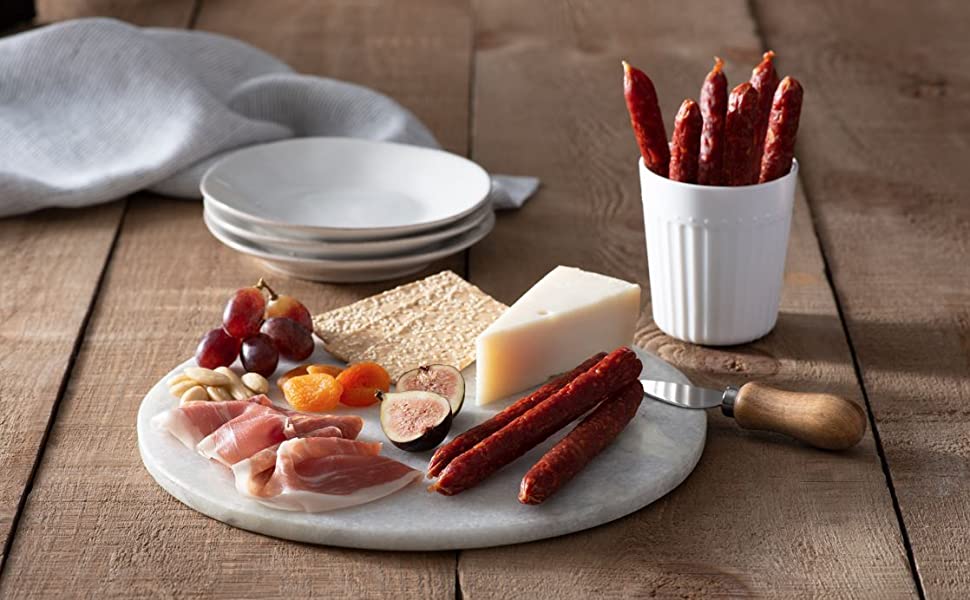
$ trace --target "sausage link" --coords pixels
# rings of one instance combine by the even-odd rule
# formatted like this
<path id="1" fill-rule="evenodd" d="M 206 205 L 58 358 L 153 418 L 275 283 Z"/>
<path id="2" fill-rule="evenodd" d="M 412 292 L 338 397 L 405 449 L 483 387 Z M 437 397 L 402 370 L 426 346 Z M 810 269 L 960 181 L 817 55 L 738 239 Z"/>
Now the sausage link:
<path id="1" fill-rule="evenodd" d="M 665 129 L 657 96 L 653 83 L 645 73 L 623 61 L 624 73 L 624 95 L 631 120 L 631 124 L 646 167 L 659 175 L 666 177 L 668 173 L 670 156 Z"/>
<path id="2" fill-rule="evenodd" d="M 692 184 L 697 182 L 701 132 L 703 123 L 699 107 L 693 99 L 685 99 L 676 115 L 673 134 L 670 147 L 671 155 L 669 170 L 669 179 Z"/>
<path id="3" fill-rule="evenodd" d="M 727 79 L 722 71 L 724 63 L 719 57 L 715 57 L 715 65 L 704 81 L 700 95 L 700 106 L 703 122 L 699 159 L 698 182 L 703 185 L 723 185 L 724 127 L 728 102 Z"/>
<path id="4" fill-rule="evenodd" d="M 754 155 L 755 145 L 755 123 L 758 106 L 758 93 L 749 83 L 745 82 L 734 88 L 730 94 L 725 125 L 725 147 L 724 168 L 725 184 L 731 186 L 751 185 L 758 182 L 758 163 Z"/>
<path id="5" fill-rule="evenodd" d="M 765 151 L 762 160 L 759 182 L 767 182 L 785 176 L 790 170 L 794 154 L 794 150 L 803 98 L 803 88 L 795 78 L 785 77 L 779 85 L 775 94 L 770 116 L 766 139 Z"/>
<path id="6" fill-rule="evenodd" d="M 758 108 L 755 132 L 755 139 L 756 143 L 755 154 L 760 170 L 760 164 L 764 149 L 766 132 L 774 94 L 779 82 L 779 78 L 773 62 L 775 53 L 770 50 L 764 54 L 762 60 L 753 70 L 749 82 L 758 92 Z"/>
<path id="7" fill-rule="evenodd" d="M 435 452 L 430 461 L 427 474 L 431 478 L 437 477 L 454 459 L 532 408 L 551 396 L 577 377 L 593 367 L 606 356 L 606 353 L 600 353 L 593 356 L 571 371 L 549 382 L 528 396 L 522 398 L 479 425 L 461 434 Z"/>
<path id="8" fill-rule="evenodd" d="M 634 417 L 643 398 L 643 390 L 639 381 L 635 380 L 613 395 L 607 398 L 575 428 L 540 459 L 527 473 L 522 480 L 518 498 L 521 503 L 534 505 L 542 503 L 578 474 L 585 466 L 611 443 Z"/>
<path id="9" fill-rule="evenodd" d="M 545 401 L 539 404 L 452 461 L 439 478 L 429 489 L 445 495 L 453 495 L 473 487 L 498 470 L 521 456 L 594 406 L 605 397 L 637 378 L 642 368 L 641 362 L 630 348 L 621 347 L 604 358 L 592 368 L 579 376 Z"/>

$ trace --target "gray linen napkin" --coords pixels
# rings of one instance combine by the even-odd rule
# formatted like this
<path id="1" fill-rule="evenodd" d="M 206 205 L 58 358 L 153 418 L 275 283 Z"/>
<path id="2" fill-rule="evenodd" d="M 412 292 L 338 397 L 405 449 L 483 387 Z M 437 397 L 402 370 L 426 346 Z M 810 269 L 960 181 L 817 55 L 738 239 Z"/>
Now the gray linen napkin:
<path id="1" fill-rule="evenodd" d="M 0 217 L 32 211 L 50 206 L 77 207 L 110 201 L 142 189 L 183 197 L 200 197 L 199 185 L 203 172 L 226 153 L 245 146 L 292 137 L 343 136 L 438 147 L 436 139 L 413 114 L 389 98 L 365 87 L 331 79 L 297 74 L 281 61 L 240 41 L 209 33 L 167 29 L 143 29 L 110 19 L 82 19 L 45 27 L 0 40 Z M 492 176 L 492 199 L 496 208 L 518 208 L 536 191 L 538 180 L 530 177 Z"/>

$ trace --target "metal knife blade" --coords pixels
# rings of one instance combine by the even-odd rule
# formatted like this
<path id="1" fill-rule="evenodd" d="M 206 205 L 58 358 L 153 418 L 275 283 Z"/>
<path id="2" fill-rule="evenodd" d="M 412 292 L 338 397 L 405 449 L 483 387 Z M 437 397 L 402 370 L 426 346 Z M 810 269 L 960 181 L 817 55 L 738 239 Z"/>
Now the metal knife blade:
<path id="1" fill-rule="evenodd" d="M 683 408 L 698 409 L 706 409 L 721 406 L 724 396 L 723 391 L 670 382 L 645 379 L 640 379 L 645 394 L 653 399 Z"/>

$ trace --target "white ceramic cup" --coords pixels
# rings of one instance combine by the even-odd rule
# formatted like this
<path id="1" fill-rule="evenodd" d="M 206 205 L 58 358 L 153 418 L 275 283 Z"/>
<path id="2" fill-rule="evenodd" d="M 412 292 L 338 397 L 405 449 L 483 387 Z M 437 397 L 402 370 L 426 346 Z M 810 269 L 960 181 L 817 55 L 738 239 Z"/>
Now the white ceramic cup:
<path id="1" fill-rule="evenodd" d="M 659 328 L 671 337 L 694 343 L 710 345 L 726 345 L 743 343 L 762 337 L 773 328 L 777 320 L 798 170 L 797 161 L 793 163 L 791 171 L 782 178 L 762 184 L 733 187 L 696 185 L 673 181 L 649 171 L 640 159 L 639 163 L 653 316 Z"/>

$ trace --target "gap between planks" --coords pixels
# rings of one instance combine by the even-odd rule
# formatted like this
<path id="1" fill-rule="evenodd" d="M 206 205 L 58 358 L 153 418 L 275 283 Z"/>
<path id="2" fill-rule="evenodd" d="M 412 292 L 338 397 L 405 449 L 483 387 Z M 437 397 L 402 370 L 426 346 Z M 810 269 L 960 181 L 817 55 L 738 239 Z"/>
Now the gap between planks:
<path id="1" fill-rule="evenodd" d="M 130 197 L 126 197 L 116 223 L 112 238 L 78 329 L 42 435 L 39 443 L 26 481 L 19 497 L 15 511 L 10 523 L 9 532 L 0 551 L 0 581 L 4 577 L 9 556 L 18 533 L 20 522 L 44 457 L 49 439 L 74 372 L 75 366 L 88 330 L 94 310 L 100 297 L 106 277 L 114 256 L 130 204 Z M 194 0 L 192 11 L 186 28 L 192 29 L 203 0 Z M 40 26 L 35 15 L 34 21 L 22 29 L 15 29 L 4 33 L 10 35 Z"/>
<path id="2" fill-rule="evenodd" d="M 27 500 L 33 488 L 34 482 L 45 454 L 46 447 L 63 399 L 65 395 L 93 313 L 118 243 L 129 205 L 129 199 L 125 199 L 113 236 L 76 336 L 63 374 L 27 479 L 19 499 L 0 558 L 0 580 L 3 579 L 8 557 L 14 543 Z"/>
<path id="3" fill-rule="evenodd" d="M 898 524 L 903 545 L 918 597 L 922 600 L 926 598 L 921 578 L 916 562 L 915 556 L 897 495 L 891 472 L 871 404 L 857 352 L 847 322 L 840 293 L 834 280 L 825 246 L 821 242 L 818 224 L 813 207 L 811 191 L 799 176 L 816 241 L 823 264 L 826 280 L 832 293 L 840 324 L 848 347 L 854 373 L 863 399 L 872 436 L 891 500 L 892 505 Z M 754 34 L 759 40 L 764 51 L 770 49 L 755 0 L 745 0 L 754 26 Z"/>

